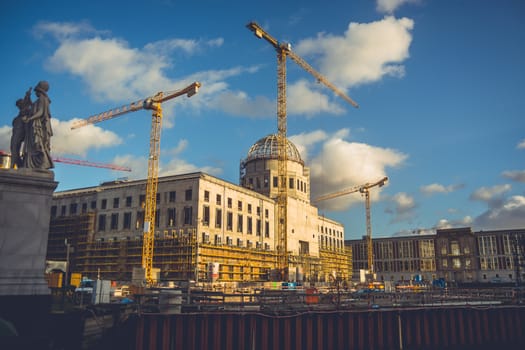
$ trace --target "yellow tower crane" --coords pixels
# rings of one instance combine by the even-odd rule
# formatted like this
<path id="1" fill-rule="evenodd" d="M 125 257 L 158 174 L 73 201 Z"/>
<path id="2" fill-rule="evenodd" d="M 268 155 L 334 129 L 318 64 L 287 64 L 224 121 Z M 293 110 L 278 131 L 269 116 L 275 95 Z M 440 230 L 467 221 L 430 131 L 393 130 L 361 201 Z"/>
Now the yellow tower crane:
<path id="1" fill-rule="evenodd" d="M 277 142 L 278 164 L 278 185 L 277 206 L 278 204 L 277 219 L 278 224 L 277 231 L 277 252 L 278 258 L 277 265 L 281 273 L 282 280 L 287 280 L 288 255 L 287 246 L 287 185 L 286 181 L 287 171 L 287 161 L 286 146 L 287 142 L 286 89 L 286 58 L 288 56 L 304 69 L 316 78 L 318 82 L 322 83 L 353 106 L 357 108 L 358 104 L 331 83 L 299 56 L 292 51 L 290 43 L 281 43 L 273 37 L 255 22 L 251 22 L 246 25 L 258 38 L 263 38 L 273 46 L 277 52 L 277 85 L 278 89 L 277 100 L 277 113 L 278 125 Z"/>
<path id="2" fill-rule="evenodd" d="M 365 196 L 366 222 L 366 237 L 367 253 L 368 273 L 373 276 L 374 272 L 373 259 L 373 252 L 372 231 L 371 226 L 370 203 L 370 199 L 369 190 L 372 188 L 377 186 L 380 187 L 384 186 L 388 180 L 388 177 L 384 177 L 378 181 L 371 183 L 367 183 L 349 188 L 339 191 L 321 196 L 315 199 L 314 202 L 319 202 L 325 200 L 336 198 L 341 196 L 353 193 L 358 192 Z"/>
<path id="3" fill-rule="evenodd" d="M 146 189 L 145 206 L 143 237 L 142 266 L 144 270 L 146 283 L 150 287 L 154 282 L 153 273 L 154 236 L 156 205 L 156 198 L 158 183 L 158 173 L 160 150 L 160 141 L 162 121 L 162 103 L 185 94 L 190 97 L 196 94 L 201 85 L 199 82 L 195 82 L 182 89 L 169 92 L 159 92 L 153 96 L 98 114 L 76 122 L 72 125 L 71 129 L 76 129 L 90 124 L 94 124 L 106 120 L 111 119 L 124 114 L 144 109 L 152 111 L 152 121 L 150 135 L 150 148 L 148 160 L 148 169 Z"/>

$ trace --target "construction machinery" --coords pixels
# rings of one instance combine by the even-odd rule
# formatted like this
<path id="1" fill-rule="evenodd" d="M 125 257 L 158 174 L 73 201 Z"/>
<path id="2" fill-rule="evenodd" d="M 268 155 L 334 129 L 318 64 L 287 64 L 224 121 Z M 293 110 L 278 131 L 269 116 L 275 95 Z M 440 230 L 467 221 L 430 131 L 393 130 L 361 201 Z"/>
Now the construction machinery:
<path id="1" fill-rule="evenodd" d="M 385 185 L 388 180 L 388 177 L 384 177 L 378 181 L 371 183 L 367 183 L 349 188 L 339 191 L 321 196 L 315 199 L 314 202 L 319 202 L 321 201 L 335 198 L 353 193 L 359 192 L 365 196 L 366 222 L 366 237 L 368 272 L 369 275 L 373 276 L 374 272 L 373 261 L 373 252 L 372 231 L 371 226 L 370 203 L 370 189 L 374 187 L 381 187 Z"/>
<path id="2" fill-rule="evenodd" d="M 131 172 L 131 168 L 107 163 L 94 162 L 83 160 L 61 157 L 52 157 L 52 160 L 55 162 L 74 165 L 95 167 L 100 168 L 104 168 L 119 171 L 124 171 Z M 0 150 L 0 159 L 3 159 L 0 163 L 0 168 L 10 168 L 10 163 L 11 155 L 4 151 Z"/>
<path id="3" fill-rule="evenodd" d="M 156 205 L 156 198 L 158 183 L 158 173 L 160 150 L 160 143 L 162 119 L 163 115 L 162 110 L 162 103 L 183 95 L 190 97 L 197 93 L 201 85 L 199 82 L 195 82 L 182 89 L 169 92 L 159 92 L 153 96 L 101 113 L 73 123 L 71 129 L 76 129 L 90 124 L 94 124 L 106 120 L 111 119 L 124 114 L 144 109 L 152 111 L 152 118 L 150 136 L 150 148 L 148 160 L 148 168 L 146 188 L 144 220 L 142 256 L 142 267 L 144 270 L 146 284 L 150 286 L 154 284 L 153 270 L 154 236 Z"/>
<path id="4" fill-rule="evenodd" d="M 286 84 L 286 58 L 289 57 L 293 60 L 300 66 L 316 78 L 318 82 L 322 83 L 353 106 L 358 108 L 358 104 L 332 84 L 322 75 L 314 69 L 305 61 L 299 56 L 292 51 L 290 43 L 279 42 L 255 22 L 251 22 L 246 25 L 258 38 L 263 38 L 275 48 L 277 52 L 277 85 L 278 89 L 277 102 L 278 134 L 277 133 L 278 174 L 277 217 L 278 226 L 277 229 L 277 246 L 276 248 L 278 257 L 277 266 L 280 271 L 281 280 L 287 280 L 288 255 L 287 246 L 287 183 L 286 179 L 287 173 L 287 160 L 286 147 L 287 139 Z"/>
<path id="5" fill-rule="evenodd" d="M 117 165 L 113 164 L 94 162 L 83 160 L 75 159 L 60 157 L 52 157 L 53 161 L 56 162 L 73 165 L 86 166 L 101 168 L 103 168 L 120 171 L 124 171 L 131 172 L 131 168 Z"/>

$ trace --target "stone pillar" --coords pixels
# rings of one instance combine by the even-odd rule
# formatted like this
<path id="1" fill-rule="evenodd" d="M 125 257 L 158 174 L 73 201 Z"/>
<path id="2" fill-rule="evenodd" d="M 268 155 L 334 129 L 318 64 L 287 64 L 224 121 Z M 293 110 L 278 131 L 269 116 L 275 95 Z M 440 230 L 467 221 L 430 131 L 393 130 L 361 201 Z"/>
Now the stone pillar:
<path id="1" fill-rule="evenodd" d="M 50 209 L 53 192 L 58 184 L 54 179 L 54 173 L 48 170 L 28 169 L 0 169 L 0 296 L 15 295 L 49 295 L 50 291 L 44 277 L 50 218 Z"/>

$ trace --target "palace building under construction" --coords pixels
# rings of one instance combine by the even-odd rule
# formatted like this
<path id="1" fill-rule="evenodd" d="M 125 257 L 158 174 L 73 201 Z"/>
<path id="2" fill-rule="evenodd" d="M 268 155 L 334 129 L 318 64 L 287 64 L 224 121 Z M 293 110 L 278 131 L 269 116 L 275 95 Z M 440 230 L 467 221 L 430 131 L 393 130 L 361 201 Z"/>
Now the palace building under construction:
<path id="1" fill-rule="evenodd" d="M 153 264 L 157 281 L 196 281 L 247 282 L 283 280 L 283 272 L 278 267 L 277 215 L 278 173 L 277 135 L 269 135 L 254 143 L 241 165 L 239 186 L 202 172 L 160 177 L 157 191 Z M 52 260 L 69 260 L 71 272 L 80 273 L 85 276 L 130 282 L 134 268 L 141 268 L 146 180 L 104 182 L 98 186 L 56 192 L 53 197 L 47 259 Z M 287 140 L 287 230 L 286 234 L 287 260 L 286 281 L 316 281 L 350 280 L 352 272 L 351 251 L 344 245 L 344 225 L 318 214 L 318 209 L 310 204 L 310 175 L 295 145 Z"/>

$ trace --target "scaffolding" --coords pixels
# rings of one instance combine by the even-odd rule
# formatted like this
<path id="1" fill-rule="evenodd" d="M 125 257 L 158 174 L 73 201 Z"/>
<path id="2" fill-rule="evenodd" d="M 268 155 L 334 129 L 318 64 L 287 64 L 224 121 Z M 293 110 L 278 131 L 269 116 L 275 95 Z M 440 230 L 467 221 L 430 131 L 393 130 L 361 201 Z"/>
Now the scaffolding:
<path id="1" fill-rule="evenodd" d="M 273 279 L 273 275 L 278 269 L 276 262 L 278 252 L 260 246 L 254 247 L 240 247 L 228 244 L 203 243 L 198 241 L 195 228 L 162 231 L 155 234 L 153 266 L 160 270 L 159 281 L 181 281 L 212 282 L 210 270 L 211 265 L 218 266 L 216 281 L 237 283 L 252 282 L 265 282 Z M 132 269 L 141 267 L 143 236 L 103 238 L 95 238 L 95 212 L 75 216 L 54 218 L 51 220 L 47 258 L 51 260 L 66 260 L 65 238 L 73 248 L 70 257 L 70 271 L 92 278 L 100 278 L 121 281 L 132 281 Z M 290 253 L 288 257 L 289 270 L 296 270 L 295 279 L 299 281 L 329 281 L 329 276 L 335 274 L 345 280 L 350 280 L 352 271 L 351 252 L 340 249 L 333 250 L 321 249 L 318 257 L 307 254 L 294 255 Z"/>

